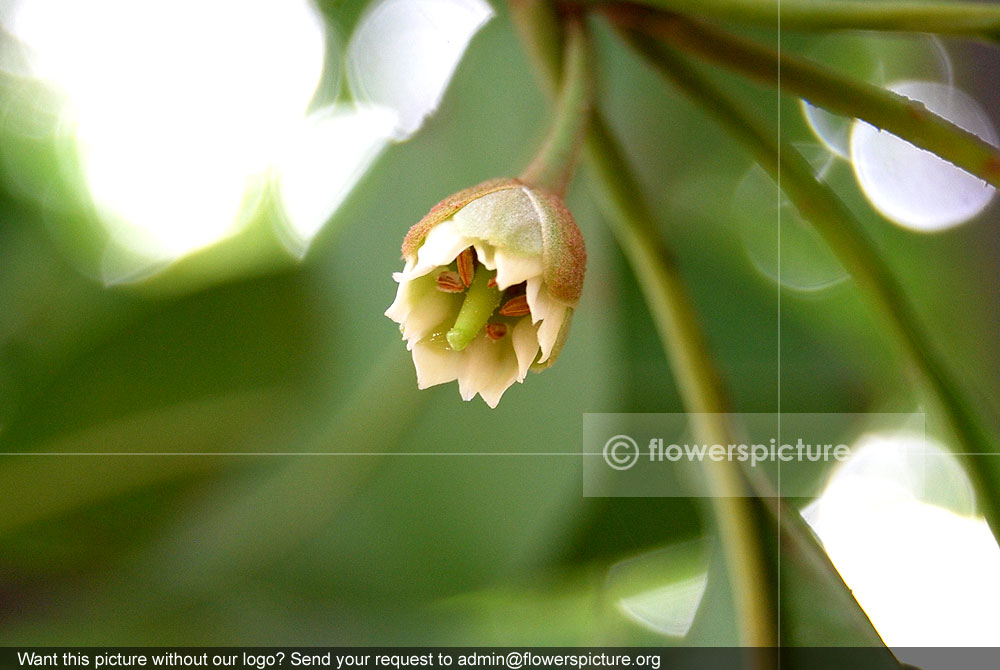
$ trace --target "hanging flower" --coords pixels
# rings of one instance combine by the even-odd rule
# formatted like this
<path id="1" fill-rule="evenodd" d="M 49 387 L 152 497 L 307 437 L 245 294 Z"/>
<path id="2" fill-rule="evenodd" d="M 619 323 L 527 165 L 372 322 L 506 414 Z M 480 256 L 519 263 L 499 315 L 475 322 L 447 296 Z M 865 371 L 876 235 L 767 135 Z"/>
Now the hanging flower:
<path id="1" fill-rule="evenodd" d="M 552 364 L 563 346 L 582 287 L 586 258 L 583 240 L 572 216 L 557 196 L 514 179 L 496 179 L 462 191 L 439 203 L 407 233 L 402 249 L 405 268 L 392 276 L 399 284 L 395 301 L 384 314 L 398 323 L 413 357 L 419 389 L 458 380 L 461 397 L 468 402 L 478 393 L 491 408 L 496 406 L 507 387 L 524 380 L 529 369 L 540 370 Z"/>

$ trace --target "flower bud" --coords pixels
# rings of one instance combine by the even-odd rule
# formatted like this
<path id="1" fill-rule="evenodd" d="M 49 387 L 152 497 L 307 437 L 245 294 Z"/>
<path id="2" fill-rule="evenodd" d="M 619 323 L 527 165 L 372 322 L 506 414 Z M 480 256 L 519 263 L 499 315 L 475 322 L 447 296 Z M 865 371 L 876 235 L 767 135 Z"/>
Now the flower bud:
<path id="1" fill-rule="evenodd" d="M 402 248 L 405 268 L 392 276 L 399 284 L 395 301 L 384 314 L 398 323 L 413 357 L 420 389 L 456 380 L 463 400 L 471 400 L 477 393 L 493 408 L 510 385 L 524 380 L 529 369 L 540 370 L 554 362 L 567 335 L 571 316 L 582 290 L 586 259 L 583 240 L 572 216 L 557 196 L 514 179 L 497 179 L 462 191 L 437 204 L 405 237 Z"/>

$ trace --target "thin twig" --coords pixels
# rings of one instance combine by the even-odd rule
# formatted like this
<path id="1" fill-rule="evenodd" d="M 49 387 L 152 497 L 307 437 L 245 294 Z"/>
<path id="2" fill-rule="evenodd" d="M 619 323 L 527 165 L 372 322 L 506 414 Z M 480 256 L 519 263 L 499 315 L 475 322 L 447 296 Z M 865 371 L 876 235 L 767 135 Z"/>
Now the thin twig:
<path id="1" fill-rule="evenodd" d="M 837 30 L 865 30 L 895 32 L 925 32 L 968 37 L 995 42 L 1000 38 L 1000 8 L 996 4 L 969 2 L 933 2 L 893 0 L 875 2 L 870 0 L 780 0 L 675 0 L 642 0 L 642 4 L 665 10 L 678 12 L 711 20 L 758 26 L 767 29 L 797 30 L 807 32 L 821 32 Z"/>
<path id="2" fill-rule="evenodd" d="M 874 309 L 915 364 L 941 404 L 959 438 L 970 453 L 999 453 L 996 444 L 940 354 L 931 341 L 908 301 L 904 291 L 882 259 L 874 243 L 851 212 L 828 186 L 815 178 L 809 164 L 795 148 L 767 129 L 727 95 L 710 83 L 676 52 L 644 34 L 631 31 L 622 31 L 623 36 L 667 77 L 712 115 L 751 152 L 754 157 L 781 185 L 782 189 L 803 216 L 812 223 L 851 275 Z M 986 517 L 996 535 L 1000 535 L 1000 491 L 993 476 L 970 459 L 969 464 L 980 500 L 985 502 Z"/>
<path id="3" fill-rule="evenodd" d="M 595 185 L 613 231 L 639 281 L 679 387 L 687 410 L 692 413 L 693 428 L 705 442 L 727 444 L 734 441 L 725 414 L 729 409 L 725 393 L 698 325 L 698 320 L 677 267 L 658 234 L 654 218 L 645 203 L 635 179 L 599 114 L 594 114 L 586 142 L 586 156 L 597 177 Z M 776 644 L 776 615 L 769 590 L 769 574 L 759 536 L 755 532 L 754 512 L 746 484 L 736 463 L 709 463 L 704 471 L 711 490 L 714 515 L 723 544 L 728 574 L 735 601 L 742 641 L 745 645 L 766 647 Z M 532 53 L 549 91 L 556 90 L 561 38 L 559 23 L 544 14 L 540 6 L 548 3 L 513 0 L 510 5 Z"/>
<path id="4" fill-rule="evenodd" d="M 924 104 L 880 87 L 842 75 L 826 66 L 789 53 L 781 52 L 678 13 L 658 11 L 632 3 L 601 5 L 601 11 L 618 25 L 645 33 L 681 50 L 767 85 L 778 88 L 780 75 L 780 90 L 834 113 L 863 120 L 933 153 L 995 186 L 1000 188 L 1000 149 L 927 109 Z"/>

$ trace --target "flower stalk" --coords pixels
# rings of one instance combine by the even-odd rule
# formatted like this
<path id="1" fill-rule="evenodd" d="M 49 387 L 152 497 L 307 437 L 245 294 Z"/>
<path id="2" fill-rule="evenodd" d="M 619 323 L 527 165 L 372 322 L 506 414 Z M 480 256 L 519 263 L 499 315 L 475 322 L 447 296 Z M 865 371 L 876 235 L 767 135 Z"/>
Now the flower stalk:
<path id="1" fill-rule="evenodd" d="M 742 0 L 644 0 L 642 4 L 665 10 L 680 12 L 707 19 L 740 23 L 770 29 L 809 31 L 860 30 L 930 33 L 970 37 L 996 42 L 1000 37 L 1000 6 L 977 2 L 946 2 L 899 0 L 872 2 L 868 0 Z"/>
<path id="2" fill-rule="evenodd" d="M 729 408 L 724 390 L 698 326 L 698 320 L 676 265 L 657 233 L 655 223 L 636 182 L 599 114 L 594 112 L 585 145 L 588 162 L 595 171 L 598 191 L 611 228 L 639 281 L 688 411 L 693 412 L 694 429 L 703 441 L 730 443 L 731 429 L 722 415 Z M 754 532 L 753 510 L 741 472 L 730 464 L 713 463 L 704 472 L 711 488 L 714 517 L 723 541 L 723 550 L 735 601 L 742 642 L 754 646 L 771 646 L 776 643 L 775 618 L 771 605 L 764 552 Z M 563 46 L 563 30 L 550 3 L 527 0 L 510 0 L 512 14 L 545 85 L 551 92 L 558 89 Z M 565 49 L 572 48 L 573 19 L 567 22 Z"/>
<path id="3" fill-rule="evenodd" d="M 566 46 L 561 86 L 555 107 L 555 118 L 549 133 L 535 157 L 519 178 L 526 183 L 564 197 L 578 158 L 591 110 L 593 89 L 590 73 L 590 50 L 584 23 L 578 15 L 566 20 Z"/>
<path id="4" fill-rule="evenodd" d="M 903 290 L 879 254 L 874 243 L 850 211 L 827 185 L 815 179 L 807 161 L 790 145 L 762 127 L 723 92 L 703 79 L 678 53 L 641 33 L 624 31 L 623 36 L 663 74 L 707 110 L 748 149 L 761 166 L 773 176 L 802 215 L 810 221 L 851 275 L 889 331 L 902 346 L 938 400 L 966 451 L 970 453 L 998 453 L 997 445 L 980 416 L 972 409 L 961 386 L 926 334 Z M 1000 494 L 990 474 L 970 460 L 970 469 L 978 497 L 990 503 L 984 506 L 985 515 L 995 535 L 1000 537 L 1000 520 L 994 511 L 1000 509 Z"/>
<path id="5" fill-rule="evenodd" d="M 523 382 L 529 370 L 540 371 L 554 363 L 568 335 L 570 321 L 582 290 L 586 259 L 583 237 L 562 200 L 574 171 L 590 113 L 591 98 L 589 41 L 580 15 L 568 20 L 567 59 L 552 125 L 538 153 L 518 179 L 496 179 L 462 191 L 437 204 L 407 235 L 402 248 L 405 269 L 393 275 L 398 283 L 397 296 L 385 315 L 400 324 L 402 335 L 412 353 L 419 389 L 457 380 L 464 400 L 480 395 L 490 407 L 496 407 L 503 393 L 515 382 Z"/>
<path id="6" fill-rule="evenodd" d="M 675 48 L 769 86 L 803 99 L 833 113 L 863 120 L 939 156 L 996 187 L 1000 187 L 1000 149 L 927 109 L 924 104 L 878 86 L 841 75 L 829 67 L 786 52 L 782 52 L 678 13 L 661 11 L 629 3 L 601 4 L 601 11 L 618 26 L 643 33 Z"/>

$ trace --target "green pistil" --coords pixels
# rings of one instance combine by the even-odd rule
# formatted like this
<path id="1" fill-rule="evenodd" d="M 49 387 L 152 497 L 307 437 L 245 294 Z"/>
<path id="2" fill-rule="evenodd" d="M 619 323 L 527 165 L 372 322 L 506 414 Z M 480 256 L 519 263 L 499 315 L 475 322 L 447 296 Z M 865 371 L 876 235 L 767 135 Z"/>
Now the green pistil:
<path id="1" fill-rule="evenodd" d="M 454 325 L 448 332 L 446 337 L 449 344 L 454 351 L 462 351 L 482 330 L 499 305 L 503 294 L 495 288 L 487 285 L 495 273 L 487 270 L 484 266 L 479 265 L 469 288 Z"/>

